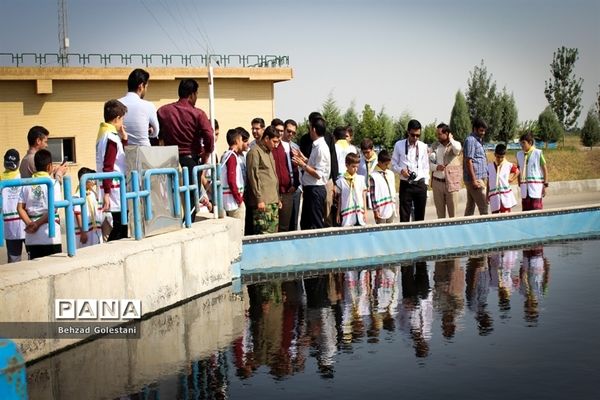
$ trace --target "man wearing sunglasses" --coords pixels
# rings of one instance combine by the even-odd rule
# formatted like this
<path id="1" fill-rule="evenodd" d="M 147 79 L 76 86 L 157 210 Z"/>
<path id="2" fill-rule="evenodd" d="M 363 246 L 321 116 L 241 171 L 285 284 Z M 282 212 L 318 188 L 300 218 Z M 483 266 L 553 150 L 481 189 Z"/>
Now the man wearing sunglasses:
<path id="1" fill-rule="evenodd" d="M 407 138 L 399 141 L 395 143 L 392 159 L 392 170 L 400 176 L 399 202 L 400 222 L 410 222 L 411 212 L 414 206 L 414 221 L 420 221 L 424 220 L 427 197 L 427 190 L 429 183 L 429 161 L 427 144 L 419 140 L 421 133 L 421 125 L 419 121 L 413 119 L 409 121 L 407 128 Z"/>

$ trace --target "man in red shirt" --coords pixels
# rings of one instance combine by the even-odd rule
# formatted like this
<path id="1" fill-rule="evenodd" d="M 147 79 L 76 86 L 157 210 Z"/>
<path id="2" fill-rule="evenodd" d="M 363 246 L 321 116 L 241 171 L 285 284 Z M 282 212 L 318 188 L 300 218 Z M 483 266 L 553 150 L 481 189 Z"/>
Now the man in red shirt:
<path id="1" fill-rule="evenodd" d="M 194 79 L 182 79 L 178 89 L 179 101 L 160 107 L 157 112 L 160 126 L 160 136 L 164 141 L 165 145 L 178 145 L 179 161 L 182 168 L 187 166 L 190 184 L 194 182 L 192 171 L 194 166 L 207 163 L 214 148 L 214 133 L 209 120 L 205 112 L 194 106 L 197 100 L 198 84 Z M 194 220 L 196 212 L 196 204 L 192 210 L 192 220 Z M 199 177 L 198 183 L 202 182 Z"/>

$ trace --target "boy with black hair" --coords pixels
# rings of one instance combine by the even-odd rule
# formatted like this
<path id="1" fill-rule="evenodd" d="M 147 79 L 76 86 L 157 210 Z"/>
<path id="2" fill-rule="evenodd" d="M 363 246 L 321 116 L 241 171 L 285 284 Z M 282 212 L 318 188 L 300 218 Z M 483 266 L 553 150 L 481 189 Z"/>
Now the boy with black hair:
<path id="1" fill-rule="evenodd" d="M 239 219 L 245 221 L 246 210 L 244 200 L 244 194 L 245 180 L 242 167 L 245 164 L 240 160 L 244 158 L 243 154 L 244 146 L 243 139 L 241 133 L 238 129 L 229 129 L 226 135 L 226 137 L 229 148 L 221 157 L 221 175 L 223 182 L 223 206 L 227 216 Z"/>
<path id="2" fill-rule="evenodd" d="M 25 224 L 25 241 L 26 247 L 30 260 L 62 252 L 61 239 L 61 233 L 59 217 L 57 212 L 52 216 L 48 216 L 48 187 L 45 185 L 29 185 L 22 188 L 17 209 L 18 214 Z M 54 199 L 59 201 L 62 197 L 60 184 L 50 174 L 53 170 L 51 153 L 45 149 L 41 149 L 36 152 L 34 156 L 34 163 L 37 171 L 32 175 L 32 178 L 40 178 L 45 177 L 50 178 L 53 184 L 50 190 L 54 190 Z M 50 217 L 55 225 L 55 235 L 51 239 L 49 236 L 49 225 Z"/>
<path id="3" fill-rule="evenodd" d="M 516 206 L 516 200 L 511 188 L 510 184 L 516 180 L 519 173 L 517 166 L 505 159 L 506 151 L 506 145 L 502 144 L 497 144 L 494 154 L 495 158 L 495 162 L 489 162 L 487 166 L 488 172 L 488 177 L 486 190 L 486 194 L 490 207 L 492 213 L 505 213 L 510 212 L 512 207 Z"/>
<path id="4" fill-rule="evenodd" d="M 395 174 L 390 170 L 391 156 L 387 150 L 382 150 L 378 156 L 378 162 L 370 176 L 369 190 L 374 217 L 376 224 L 388 223 L 392 223 L 396 215 L 395 188 Z"/>
<path id="5" fill-rule="evenodd" d="M 335 188 L 337 200 L 337 206 L 336 221 L 339 226 L 362 226 L 366 225 L 366 195 L 367 189 L 364 177 L 357 174 L 360 157 L 355 153 L 348 153 L 345 158 L 345 172 L 337 179 Z"/>
<path id="6" fill-rule="evenodd" d="M 124 146 L 128 144 L 128 135 L 124 128 L 123 118 L 127 112 L 127 107 L 119 101 L 114 99 L 107 101 L 104 105 L 104 121 L 100 125 L 96 143 L 96 169 L 103 172 L 120 172 L 125 175 L 127 167 Z M 120 183 L 118 179 L 104 179 L 101 190 L 101 195 L 103 204 L 102 211 L 111 211 L 113 222 L 113 227 L 107 241 L 118 240 L 127 237 L 127 225 L 121 224 Z"/>
<path id="7" fill-rule="evenodd" d="M 7 252 L 7 262 L 12 263 L 21 261 L 21 257 L 23 245 L 25 238 L 25 224 L 18 215 L 17 208 L 21 191 L 21 187 L 7 187 L 2 190 L 2 208 L 4 219 L 4 230 Z M 20 179 L 19 166 L 20 155 L 16 149 L 9 149 L 4 156 L 4 164 L 5 170 L 0 177 L 0 180 Z"/>
<path id="8" fill-rule="evenodd" d="M 534 135 L 530 132 L 521 136 L 519 140 L 522 150 L 517 153 L 517 159 L 519 168 L 521 172 L 519 175 L 519 181 L 522 203 L 522 211 L 540 210 L 543 209 L 543 199 L 546 194 L 546 190 L 549 185 L 548 180 L 548 172 L 546 162 L 542 150 L 536 148 L 534 144 Z"/>
<path id="9" fill-rule="evenodd" d="M 95 180 L 88 180 L 86 183 L 86 200 L 83 206 L 76 206 L 74 212 L 77 225 L 75 230 L 77 239 L 76 246 L 78 248 L 86 247 L 102 243 L 102 209 L 99 205 L 97 195 L 94 189 L 95 185 Z M 78 172 L 78 178 L 81 182 L 82 175 L 90 173 L 94 173 L 97 171 L 85 167 L 81 167 Z M 81 211 L 87 213 L 88 219 L 88 226 L 83 230 Z M 75 197 L 79 196 L 79 190 L 77 190 Z"/>

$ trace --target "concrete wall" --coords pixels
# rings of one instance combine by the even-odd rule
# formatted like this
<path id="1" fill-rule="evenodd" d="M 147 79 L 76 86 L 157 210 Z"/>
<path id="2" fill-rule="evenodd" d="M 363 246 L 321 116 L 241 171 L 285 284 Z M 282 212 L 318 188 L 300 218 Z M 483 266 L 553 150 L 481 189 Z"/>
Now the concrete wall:
<path id="1" fill-rule="evenodd" d="M 132 392 L 136 392 L 163 376 L 171 376 L 176 373 L 189 374 L 193 362 L 206 358 L 230 345 L 232 340 L 242 335 L 244 326 L 244 307 L 242 296 L 231 293 L 231 287 L 227 287 L 199 298 L 142 322 L 142 337 L 137 340 L 102 339 L 87 343 L 37 363 L 27 369 L 28 392 L 31 399 L 82 399 L 117 398 L 125 393 L 127 387 Z M 168 388 L 158 387 L 162 398 L 175 398 L 177 393 L 167 394 Z"/>
<path id="2" fill-rule="evenodd" d="M 56 255 L 41 259 L 3 266 L 0 278 L 0 296 L 2 303 L 0 310 L 0 322 L 41 322 L 54 321 L 54 299 L 141 299 L 143 314 L 151 313 L 197 295 L 231 283 L 231 263 L 239 258 L 241 253 L 241 222 L 235 219 L 207 220 L 194 224 L 192 228 L 147 238 L 140 242 L 131 239 L 108 243 L 79 250 L 76 257 L 70 259 L 65 255 Z M 76 339 L 15 339 L 27 362 L 62 348 L 77 341 Z"/>

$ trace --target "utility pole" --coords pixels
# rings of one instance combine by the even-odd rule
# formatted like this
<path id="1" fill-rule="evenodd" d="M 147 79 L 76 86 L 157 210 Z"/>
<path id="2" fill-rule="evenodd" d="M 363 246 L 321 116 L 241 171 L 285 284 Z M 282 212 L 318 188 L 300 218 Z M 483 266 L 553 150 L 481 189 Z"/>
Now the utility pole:
<path id="1" fill-rule="evenodd" d="M 68 62 L 67 54 L 69 45 L 68 30 L 67 6 L 66 4 L 67 0 L 58 0 L 58 28 L 59 50 L 59 58 L 61 66 L 65 66 Z"/>

